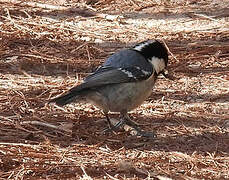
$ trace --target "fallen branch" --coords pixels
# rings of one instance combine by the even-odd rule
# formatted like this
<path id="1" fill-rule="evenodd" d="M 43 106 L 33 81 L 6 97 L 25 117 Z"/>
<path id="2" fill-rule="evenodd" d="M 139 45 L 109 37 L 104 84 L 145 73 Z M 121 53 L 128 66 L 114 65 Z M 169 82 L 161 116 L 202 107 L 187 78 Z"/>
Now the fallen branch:
<path id="1" fill-rule="evenodd" d="M 20 123 L 21 125 L 25 124 L 29 124 L 42 126 L 50 128 L 61 131 L 66 131 L 64 132 L 72 133 L 72 131 L 68 129 L 61 126 L 56 126 L 48 123 L 37 121 L 25 121 Z"/>

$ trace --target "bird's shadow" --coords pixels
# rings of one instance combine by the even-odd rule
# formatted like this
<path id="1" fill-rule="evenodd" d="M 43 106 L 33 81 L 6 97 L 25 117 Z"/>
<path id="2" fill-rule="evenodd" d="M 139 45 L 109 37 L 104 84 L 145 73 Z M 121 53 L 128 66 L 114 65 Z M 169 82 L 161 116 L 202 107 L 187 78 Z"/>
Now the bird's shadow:
<path id="1" fill-rule="evenodd" d="M 37 126 L 35 127 L 41 130 L 32 134 L 30 133 L 24 133 L 23 137 L 19 132 L 18 137 L 13 137 L 20 142 L 27 141 L 33 143 L 44 141 L 44 136 L 48 135 L 47 137 L 52 144 L 56 144 L 62 147 L 67 147 L 81 144 L 88 145 L 97 145 L 107 147 L 112 150 L 117 150 L 121 148 L 130 149 L 149 150 L 170 152 L 173 151 L 181 152 L 189 154 L 196 152 L 201 154 L 206 152 L 213 153 L 213 152 L 220 153 L 229 153 L 229 134 L 225 129 L 225 133 L 214 131 L 202 131 L 196 130 L 196 132 L 192 132 L 192 129 L 204 128 L 206 127 L 213 126 L 222 127 L 223 131 L 223 121 L 215 122 L 208 122 L 202 117 L 184 117 L 182 118 L 175 115 L 166 115 L 168 118 L 146 117 L 143 115 L 132 115 L 135 121 L 137 118 L 137 123 L 145 123 L 140 126 L 142 130 L 153 132 L 158 136 L 154 138 L 150 138 L 131 136 L 129 133 L 122 130 L 115 132 L 104 133 L 103 131 L 107 126 L 106 122 L 99 117 L 89 117 L 85 114 L 78 117 L 77 120 L 66 118 L 64 114 L 57 113 L 59 114 L 54 118 L 58 120 L 57 124 L 60 123 L 60 119 L 65 120 L 66 123 L 72 124 L 71 133 L 67 133 L 63 131 L 56 130 L 48 127 Z M 110 117 L 117 118 L 119 117 L 115 114 Z M 31 126 L 22 126 L 25 128 L 31 128 Z"/>

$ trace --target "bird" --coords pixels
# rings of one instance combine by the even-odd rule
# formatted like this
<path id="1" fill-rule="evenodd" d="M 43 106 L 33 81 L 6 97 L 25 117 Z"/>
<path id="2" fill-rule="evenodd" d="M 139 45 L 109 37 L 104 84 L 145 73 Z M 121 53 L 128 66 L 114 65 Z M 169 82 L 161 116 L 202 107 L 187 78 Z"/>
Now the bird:
<path id="1" fill-rule="evenodd" d="M 107 120 L 109 129 L 112 129 L 112 125 L 109 116 L 109 112 L 116 112 L 120 113 L 120 120 L 116 127 L 126 124 L 137 130 L 141 136 L 146 135 L 139 128 L 136 123 L 131 120 L 128 114 L 128 112 L 140 106 L 151 94 L 152 90 L 159 75 L 161 74 L 167 77 L 166 70 L 168 63 L 168 50 L 164 43 L 156 39 L 148 39 L 150 40 L 143 41 L 131 47 L 122 49 L 112 55 L 100 66 L 91 74 L 86 77 L 82 83 L 72 88 L 62 95 L 50 100 L 49 103 L 54 103 L 59 106 L 63 106 L 70 103 L 88 102 L 96 106 L 102 110 Z"/>

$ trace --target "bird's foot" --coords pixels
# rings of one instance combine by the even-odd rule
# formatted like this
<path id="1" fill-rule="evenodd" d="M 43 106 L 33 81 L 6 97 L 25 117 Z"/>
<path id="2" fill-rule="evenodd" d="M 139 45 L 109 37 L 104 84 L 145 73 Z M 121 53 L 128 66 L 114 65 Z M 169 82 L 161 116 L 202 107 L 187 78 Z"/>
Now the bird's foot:
<path id="1" fill-rule="evenodd" d="M 108 133 L 112 132 L 115 133 L 124 127 L 124 125 L 127 125 L 133 127 L 131 126 L 135 126 L 132 128 L 138 128 L 137 124 L 136 124 L 130 120 L 122 119 L 115 124 L 112 124 L 110 120 L 110 118 L 108 122 L 108 127 L 103 130 L 102 132 L 104 133 Z"/>
<path id="2" fill-rule="evenodd" d="M 152 139 L 156 137 L 156 135 L 152 132 L 143 131 L 138 125 L 129 119 L 127 118 L 121 118 L 120 121 L 114 121 L 114 119 L 109 119 L 108 123 L 108 127 L 101 132 L 104 134 L 111 133 L 116 134 L 120 129 L 124 129 L 125 131 L 130 133 L 133 136 L 138 136 L 140 137 Z"/>
<path id="3" fill-rule="evenodd" d="M 103 130 L 102 132 L 103 134 L 112 133 L 117 134 L 115 133 L 119 130 L 120 126 L 113 125 L 108 123 L 108 127 Z M 119 123 L 118 121 L 117 125 Z"/>
<path id="4" fill-rule="evenodd" d="M 127 125 L 134 128 L 135 129 L 139 129 L 139 126 L 135 123 L 129 119 L 125 118 L 124 118 L 120 119 L 120 120 L 117 124 L 113 125 L 117 128 L 120 128 L 124 126 L 125 125 Z"/>
<path id="5" fill-rule="evenodd" d="M 121 119 L 118 123 L 114 125 L 114 129 L 117 130 L 121 128 L 124 128 L 127 132 L 128 130 L 130 134 L 133 135 L 142 137 L 152 139 L 158 136 L 152 132 L 144 131 L 135 123 L 129 119 Z"/>
<path id="6" fill-rule="evenodd" d="M 157 137 L 157 135 L 155 133 L 147 131 L 143 131 L 139 129 L 136 129 L 137 134 L 135 135 L 140 136 L 146 138 L 152 139 Z"/>

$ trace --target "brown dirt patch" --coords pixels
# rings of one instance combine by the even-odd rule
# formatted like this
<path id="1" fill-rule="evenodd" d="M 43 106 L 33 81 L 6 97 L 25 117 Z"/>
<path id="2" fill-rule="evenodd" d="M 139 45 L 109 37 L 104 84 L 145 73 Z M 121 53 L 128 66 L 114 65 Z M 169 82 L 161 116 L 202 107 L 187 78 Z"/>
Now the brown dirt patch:
<path id="1" fill-rule="evenodd" d="M 0 14 L 0 149 L 0 177 L 4 179 L 64 179 L 144 179 L 148 177 L 155 179 L 169 178 L 174 179 L 229 179 L 229 52 L 229 16 L 228 1 L 182 1 L 103 0 L 91 1 L 66 0 L 32 1 L 2 0 Z M 106 135 L 100 133 L 107 125 L 103 122 L 104 117 L 98 109 L 88 104 L 69 105 L 63 108 L 46 105 L 47 101 L 52 97 L 65 91 L 78 83 L 104 61 L 107 56 L 118 49 L 129 46 L 139 41 L 153 38 L 158 38 L 164 40 L 172 53 L 170 57 L 169 68 L 176 78 L 175 82 L 160 78 L 157 83 L 151 96 L 141 107 L 130 113 L 132 119 L 139 124 L 144 130 L 153 131 L 159 136 L 153 140 L 133 137 L 124 132 Z M 111 117 L 118 118 L 115 113 Z"/>

